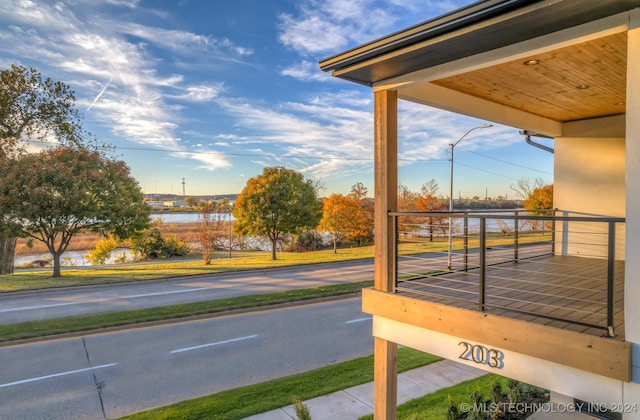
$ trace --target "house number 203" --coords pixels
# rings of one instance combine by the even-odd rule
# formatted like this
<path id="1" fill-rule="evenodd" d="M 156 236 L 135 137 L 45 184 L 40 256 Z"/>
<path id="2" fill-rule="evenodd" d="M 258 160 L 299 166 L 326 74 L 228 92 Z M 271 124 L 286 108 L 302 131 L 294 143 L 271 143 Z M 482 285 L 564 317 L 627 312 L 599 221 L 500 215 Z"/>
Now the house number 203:
<path id="1" fill-rule="evenodd" d="M 464 350 L 459 357 L 460 359 L 472 361 L 479 364 L 485 364 L 493 368 L 500 369 L 504 367 L 504 354 L 501 350 L 491 349 L 481 345 L 477 345 L 466 342 L 460 342 L 458 346 L 464 346 Z"/>

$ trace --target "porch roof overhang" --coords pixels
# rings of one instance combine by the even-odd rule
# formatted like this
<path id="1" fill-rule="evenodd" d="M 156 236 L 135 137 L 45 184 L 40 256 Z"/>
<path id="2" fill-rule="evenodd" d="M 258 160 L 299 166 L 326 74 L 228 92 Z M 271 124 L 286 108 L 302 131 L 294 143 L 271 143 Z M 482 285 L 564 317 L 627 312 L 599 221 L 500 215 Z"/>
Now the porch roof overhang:
<path id="1" fill-rule="evenodd" d="M 396 89 L 400 98 L 528 130 L 553 137 L 563 135 L 563 123 L 607 117 L 621 117 L 625 114 L 627 43 L 626 35 L 632 11 L 640 6 L 640 0 L 484 0 L 321 61 L 320 68 L 339 78 L 380 89 Z"/>

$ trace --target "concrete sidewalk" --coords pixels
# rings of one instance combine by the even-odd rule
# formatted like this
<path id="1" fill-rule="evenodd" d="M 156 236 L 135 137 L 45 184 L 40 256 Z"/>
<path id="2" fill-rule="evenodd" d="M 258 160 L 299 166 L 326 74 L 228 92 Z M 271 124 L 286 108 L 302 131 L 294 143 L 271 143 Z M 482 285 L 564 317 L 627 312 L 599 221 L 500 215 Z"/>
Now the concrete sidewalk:
<path id="1" fill-rule="evenodd" d="M 398 405 L 433 392 L 486 374 L 484 371 L 452 361 L 445 360 L 398 374 Z M 367 383 L 327 395 L 304 401 L 310 412 L 311 416 L 314 420 L 351 420 L 373 413 L 373 383 Z M 297 419 L 293 405 L 249 417 L 250 420 L 288 420 Z"/>
<path id="2" fill-rule="evenodd" d="M 408 401 L 483 375 L 487 372 L 449 360 L 443 360 L 398 375 L 398 405 Z M 373 383 L 368 383 L 309 400 L 303 401 L 309 410 L 313 420 L 354 420 L 373 413 Z M 546 407 L 548 412 L 537 412 L 530 416 L 527 420 L 582 420 L 595 419 L 591 416 L 575 412 L 568 412 L 558 409 L 552 409 L 557 406 L 550 402 Z M 252 420 L 297 420 L 293 404 L 285 407 L 246 418 Z"/>

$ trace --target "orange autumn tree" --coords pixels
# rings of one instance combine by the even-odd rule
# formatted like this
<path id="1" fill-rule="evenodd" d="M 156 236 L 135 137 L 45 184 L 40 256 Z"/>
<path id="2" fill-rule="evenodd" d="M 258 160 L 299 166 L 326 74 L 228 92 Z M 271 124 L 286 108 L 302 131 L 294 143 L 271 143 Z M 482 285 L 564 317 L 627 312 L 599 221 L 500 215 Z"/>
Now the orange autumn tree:
<path id="1" fill-rule="evenodd" d="M 367 197 L 367 189 L 360 181 L 352 186 L 349 196 L 355 199 L 359 208 L 355 223 L 353 230 L 345 235 L 345 239 L 353 240 L 359 246 L 364 243 L 371 243 L 373 239 L 374 217 L 374 202 L 373 198 Z"/>
<path id="2" fill-rule="evenodd" d="M 338 194 L 334 194 L 323 200 L 323 216 L 317 230 L 326 232 L 330 234 L 334 249 L 334 253 L 337 253 L 337 245 L 341 240 L 346 239 L 356 242 L 359 247 L 362 242 L 370 241 L 372 237 L 373 223 L 373 199 L 367 197 L 367 188 L 359 182 L 352 186 L 350 194 L 346 195 Z"/>
<path id="3" fill-rule="evenodd" d="M 523 203 L 524 208 L 528 210 L 548 210 L 553 208 L 553 184 L 537 187 L 530 193 Z"/>
<path id="4" fill-rule="evenodd" d="M 535 215 L 545 215 L 549 213 L 542 210 L 549 210 L 553 208 L 553 184 L 541 186 L 533 189 L 526 198 L 523 203 L 524 208 L 531 211 Z M 530 223 L 534 229 L 538 228 L 538 221 L 531 221 Z M 546 222 L 547 226 L 546 227 L 551 227 L 550 222 Z M 545 224 L 546 223 L 542 222 L 542 227 L 545 228 Z"/>
<path id="5" fill-rule="evenodd" d="M 319 224 L 318 229 L 330 234 L 333 245 L 334 253 L 337 253 L 337 244 L 348 235 L 359 230 L 359 220 L 362 216 L 362 212 L 357 198 L 352 195 L 333 194 L 323 200 L 323 216 Z"/>

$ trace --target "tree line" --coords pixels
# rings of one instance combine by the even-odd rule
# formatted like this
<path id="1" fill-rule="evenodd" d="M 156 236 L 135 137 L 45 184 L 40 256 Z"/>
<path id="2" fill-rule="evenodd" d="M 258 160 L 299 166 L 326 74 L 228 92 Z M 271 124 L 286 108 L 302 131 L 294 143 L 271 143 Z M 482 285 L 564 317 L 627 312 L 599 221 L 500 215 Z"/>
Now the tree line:
<path id="1" fill-rule="evenodd" d="M 72 237 L 81 232 L 96 232 L 109 240 L 105 250 L 128 238 L 143 254 L 164 256 L 185 251 L 185 244 L 163 241 L 157 229 L 150 225 L 150 208 L 144 201 L 144 195 L 126 164 L 110 156 L 111 146 L 100 142 L 82 128 L 82 117 L 75 107 L 75 94 L 68 85 L 45 78 L 36 69 L 13 65 L 7 70 L 0 71 L 0 221 L 0 274 L 12 274 L 17 237 L 43 242 L 53 257 L 53 277 L 60 277 L 60 260 Z M 296 171 L 282 167 L 266 167 L 261 174 L 249 180 L 232 207 L 229 201 L 203 203 L 199 216 L 204 264 L 209 264 L 213 250 L 218 246 L 222 223 L 221 214 L 232 213 L 235 219 L 232 233 L 239 237 L 254 236 L 267 238 L 271 243 L 272 259 L 276 260 L 278 245 L 284 237 L 293 238 L 301 248 L 310 249 L 319 246 L 318 232 L 327 234 L 336 253 L 340 244 L 346 242 L 359 247 L 373 242 L 374 200 L 367 196 L 367 188 L 361 183 L 355 183 L 348 194 L 333 194 L 323 199 L 319 198 L 319 184 Z M 398 211 L 438 212 L 445 208 L 445 200 L 437 195 L 438 185 L 432 178 L 415 193 L 402 184 L 398 188 Z M 544 186 L 537 179 L 533 186 L 527 181 L 520 182 L 514 189 L 525 198 L 525 207 L 551 208 L 552 186 Z M 443 217 L 429 216 L 425 222 L 432 240 L 435 231 L 443 226 Z M 33 141 L 45 144 L 38 153 L 28 153 L 26 146 Z"/>

